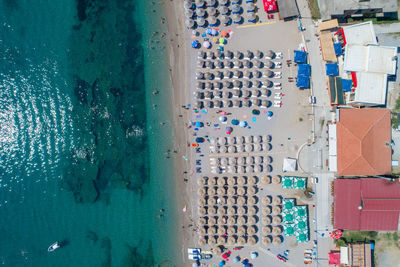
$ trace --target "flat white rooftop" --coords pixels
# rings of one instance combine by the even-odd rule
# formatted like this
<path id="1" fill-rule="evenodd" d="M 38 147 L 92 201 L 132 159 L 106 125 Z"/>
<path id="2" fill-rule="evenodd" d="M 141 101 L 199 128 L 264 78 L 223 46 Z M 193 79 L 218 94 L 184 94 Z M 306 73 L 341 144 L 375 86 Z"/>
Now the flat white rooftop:
<path id="1" fill-rule="evenodd" d="M 357 74 L 358 85 L 355 91 L 355 96 L 354 103 L 363 103 L 371 105 L 385 105 L 386 101 L 387 78 L 387 74 L 367 72 L 361 72 Z"/>
<path id="2" fill-rule="evenodd" d="M 343 30 L 347 44 L 353 45 L 353 44 L 357 45 L 378 44 L 372 22 L 368 20 L 368 22 L 361 23 L 343 27 Z"/>
<path id="3" fill-rule="evenodd" d="M 344 70 L 347 71 L 366 72 L 370 72 L 390 74 L 395 74 L 396 70 L 397 51 L 397 47 L 389 47 L 373 45 L 364 46 L 360 45 L 346 45 L 344 64 Z"/>

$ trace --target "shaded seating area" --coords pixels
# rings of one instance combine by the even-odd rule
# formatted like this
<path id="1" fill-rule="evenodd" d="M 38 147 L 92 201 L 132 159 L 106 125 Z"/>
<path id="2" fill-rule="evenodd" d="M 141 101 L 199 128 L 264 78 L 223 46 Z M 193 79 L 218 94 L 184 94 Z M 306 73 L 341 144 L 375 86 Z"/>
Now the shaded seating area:
<path id="1" fill-rule="evenodd" d="M 286 189 L 290 189 L 305 190 L 306 188 L 307 182 L 307 178 L 303 177 L 284 176 L 282 178 L 282 188 Z"/>
<path id="2" fill-rule="evenodd" d="M 307 63 L 307 53 L 305 51 L 295 50 L 294 53 L 294 62 L 298 63 L 303 64 Z"/>
<path id="3" fill-rule="evenodd" d="M 338 64 L 336 63 L 327 63 L 326 66 L 326 75 L 331 76 L 335 76 L 339 75 Z"/>
<path id="4" fill-rule="evenodd" d="M 297 84 L 297 87 L 302 88 L 308 88 L 310 87 L 310 83 L 311 67 L 309 64 L 298 64 Z"/>
<path id="5" fill-rule="evenodd" d="M 295 236 L 298 243 L 303 243 L 309 241 L 309 232 L 308 221 L 309 223 L 308 214 L 308 206 L 296 206 L 296 202 L 295 199 L 283 199 L 283 207 L 282 211 L 283 221 L 284 222 L 283 226 L 283 230 L 284 236 Z"/>
<path id="6" fill-rule="evenodd" d="M 331 105 L 340 105 L 344 104 L 344 99 L 342 83 L 342 79 L 341 77 L 337 77 L 329 76 L 328 78 L 328 82 L 329 90 Z"/>

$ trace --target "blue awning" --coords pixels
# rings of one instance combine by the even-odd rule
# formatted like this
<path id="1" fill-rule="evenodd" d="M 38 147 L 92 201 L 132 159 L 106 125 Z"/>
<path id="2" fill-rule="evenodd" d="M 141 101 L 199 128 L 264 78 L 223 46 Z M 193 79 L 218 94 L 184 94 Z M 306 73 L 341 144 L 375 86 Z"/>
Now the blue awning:
<path id="1" fill-rule="evenodd" d="M 331 76 L 335 76 L 339 75 L 338 67 L 337 63 L 330 63 L 326 64 L 326 75 Z"/>
<path id="2" fill-rule="evenodd" d="M 303 51 L 295 50 L 294 53 L 294 62 L 299 63 L 307 63 L 307 53 Z"/>
<path id="3" fill-rule="evenodd" d="M 342 79 L 342 85 L 343 91 L 351 91 L 352 85 L 352 80 L 350 79 Z"/>
<path id="4" fill-rule="evenodd" d="M 309 88 L 310 86 L 310 80 L 308 76 L 301 75 L 297 77 L 297 87 L 302 88 Z"/>
<path id="5" fill-rule="evenodd" d="M 343 54 L 342 45 L 341 43 L 334 43 L 334 50 L 336 55 L 339 56 L 337 55 L 341 55 Z"/>
<path id="6" fill-rule="evenodd" d="M 310 76 L 311 72 L 311 66 L 308 64 L 298 64 L 298 76 L 302 75 L 306 76 Z"/>

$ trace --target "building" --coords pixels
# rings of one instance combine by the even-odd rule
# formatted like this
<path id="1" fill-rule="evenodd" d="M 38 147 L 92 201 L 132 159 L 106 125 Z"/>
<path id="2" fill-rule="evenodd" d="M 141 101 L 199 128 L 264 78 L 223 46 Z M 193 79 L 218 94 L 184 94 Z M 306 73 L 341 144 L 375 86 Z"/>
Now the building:
<path id="1" fill-rule="evenodd" d="M 341 22 L 346 22 L 348 18 L 352 18 L 373 17 L 382 18 L 397 19 L 398 15 L 398 0 L 356 0 L 352 1 L 344 0 L 318 0 L 318 2 L 322 18 L 323 19 L 337 18 Z"/>
<path id="2" fill-rule="evenodd" d="M 331 133 L 336 133 L 336 138 L 337 172 L 338 176 L 371 176 L 391 174 L 391 124 L 390 109 L 369 108 L 361 109 L 343 109 L 338 109 L 337 116 L 336 130 L 331 129 Z M 329 155 L 335 155 L 334 151 Z"/>
<path id="3" fill-rule="evenodd" d="M 296 0 L 278 0 L 277 3 L 279 11 L 279 15 L 280 19 L 288 20 L 299 16 L 299 11 L 298 9 Z"/>
<path id="4" fill-rule="evenodd" d="M 397 179 L 393 182 L 385 179 L 371 178 L 354 179 L 336 179 L 334 182 L 334 228 L 339 229 L 371 231 L 398 231 L 399 227 L 400 203 L 400 191 L 399 182 Z"/>

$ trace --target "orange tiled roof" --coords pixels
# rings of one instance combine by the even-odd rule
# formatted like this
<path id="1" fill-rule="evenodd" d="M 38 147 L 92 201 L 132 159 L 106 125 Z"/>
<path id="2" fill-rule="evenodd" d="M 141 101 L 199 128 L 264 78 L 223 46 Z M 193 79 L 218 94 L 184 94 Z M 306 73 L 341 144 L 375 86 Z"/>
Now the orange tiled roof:
<path id="1" fill-rule="evenodd" d="M 337 126 L 337 155 L 338 175 L 342 176 L 371 175 L 391 174 L 391 147 L 388 145 L 391 141 L 391 131 L 390 112 L 388 109 L 368 108 L 363 109 L 341 109 Z"/>

